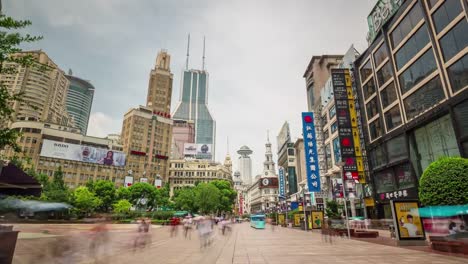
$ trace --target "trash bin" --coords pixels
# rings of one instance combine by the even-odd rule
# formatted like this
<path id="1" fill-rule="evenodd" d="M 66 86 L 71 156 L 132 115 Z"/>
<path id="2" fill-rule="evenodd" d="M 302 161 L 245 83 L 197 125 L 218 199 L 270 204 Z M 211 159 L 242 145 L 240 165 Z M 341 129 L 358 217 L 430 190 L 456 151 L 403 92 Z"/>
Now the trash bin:
<path id="1" fill-rule="evenodd" d="M 18 235 L 19 231 L 12 231 L 13 226 L 1 226 L 0 224 L 0 263 L 2 263 L 11 264 L 13 259 L 15 249 Z"/>

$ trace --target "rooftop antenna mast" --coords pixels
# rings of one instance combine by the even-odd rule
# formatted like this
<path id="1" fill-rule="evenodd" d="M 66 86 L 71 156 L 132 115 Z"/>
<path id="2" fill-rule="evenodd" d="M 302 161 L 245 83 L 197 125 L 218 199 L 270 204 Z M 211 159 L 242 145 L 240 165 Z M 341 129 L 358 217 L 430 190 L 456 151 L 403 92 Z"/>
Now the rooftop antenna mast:
<path id="1" fill-rule="evenodd" d="M 190 39 L 190 34 L 188 34 L 188 40 L 187 47 L 186 62 L 186 70 L 188 70 L 189 59 L 189 55 Z"/>
<path id="2" fill-rule="evenodd" d="M 204 72 L 205 68 L 205 37 L 204 35 L 203 42 L 203 50 L 202 65 L 202 69 Z"/>

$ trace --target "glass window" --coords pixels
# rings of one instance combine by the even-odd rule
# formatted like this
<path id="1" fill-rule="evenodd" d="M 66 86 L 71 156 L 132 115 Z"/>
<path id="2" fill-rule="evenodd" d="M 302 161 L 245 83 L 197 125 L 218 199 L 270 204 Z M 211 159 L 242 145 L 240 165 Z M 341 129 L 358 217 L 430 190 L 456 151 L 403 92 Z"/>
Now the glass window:
<path id="1" fill-rule="evenodd" d="M 455 118 L 458 125 L 460 137 L 464 137 L 468 136 L 468 101 L 464 101 L 464 102 L 456 106 L 455 105 L 454 112 Z"/>
<path id="2" fill-rule="evenodd" d="M 391 170 L 386 170 L 375 174 L 374 179 L 375 184 L 377 193 L 381 193 L 390 192 L 395 190 L 395 181 L 394 177 L 393 170 L 389 169 Z"/>
<path id="3" fill-rule="evenodd" d="M 385 118 L 386 125 L 387 127 L 387 131 L 389 131 L 398 126 L 402 124 L 402 120 L 400 112 L 399 105 L 397 105 L 391 109 L 384 114 Z"/>
<path id="4" fill-rule="evenodd" d="M 336 130 L 337 132 L 338 125 L 337 127 L 337 122 L 336 121 L 330 126 L 332 127 L 330 127 L 332 135 Z"/>
<path id="5" fill-rule="evenodd" d="M 369 131 L 371 140 L 372 140 L 376 139 L 382 135 L 382 129 L 380 124 L 380 120 L 378 119 L 369 124 Z"/>
<path id="6" fill-rule="evenodd" d="M 314 97 L 314 93 L 313 84 L 311 84 L 307 89 L 308 103 L 309 109 L 313 109 L 314 107 L 314 102 L 315 98 Z"/>
<path id="7" fill-rule="evenodd" d="M 378 114 L 377 101 L 377 97 L 374 97 L 373 99 L 366 104 L 366 107 L 368 120 L 372 118 L 373 117 Z"/>
<path id="8" fill-rule="evenodd" d="M 406 144 L 405 135 L 401 135 L 390 140 L 386 142 L 388 158 L 389 163 L 397 161 L 403 159 L 407 158 L 407 149 Z"/>
<path id="9" fill-rule="evenodd" d="M 423 25 L 395 54 L 395 60 L 398 71 L 410 60 L 425 46 L 429 43 L 429 37 L 426 25 Z"/>
<path id="10" fill-rule="evenodd" d="M 387 51 L 387 49 L 385 43 L 383 43 L 380 47 L 374 54 L 374 61 L 377 68 L 388 56 Z"/>
<path id="11" fill-rule="evenodd" d="M 445 61 L 447 61 L 457 54 L 468 45 L 468 23 L 466 19 L 462 19 L 459 23 L 446 34 L 441 38 L 440 43 L 442 51 Z"/>
<path id="12" fill-rule="evenodd" d="M 437 76 L 404 100 L 404 104 L 407 118 L 409 120 L 413 118 L 431 107 L 439 103 L 445 96 L 439 76 Z"/>
<path id="13" fill-rule="evenodd" d="M 428 4 L 430 9 L 434 7 L 440 0 L 427 0 Z"/>
<path id="14" fill-rule="evenodd" d="M 329 130 L 327 129 L 326 128 L 323 132 L 324 136 L 324 140 L 325 140 L 329 138 Z"/>
<path id="15" fill-rule="evenodd" d="M 437 67 L 436 63 L 432 49 L 430 49 L 425 53 L 416 61 L 399 76 L 401 92 L 403 94 L 410 90 L 410 89 L 421 81 L 433 72 Z"/>
<path id="16" fill-rule="evenodd" d="M 363 92 L 365 100 L 367 100 L 370 96 L 374 94 L 376 90 L 374 80 L 372 77 L 367 83 L 363 85 Z"/>
<path id="17" fill-rule="evenodd" d="M 423 17 L 421 8 L 419 4 L 420 3 L 416 3 L 414 7 L 411 10 L 395 29 L 391 34 L 390 37 L 393 47 L 396 47 L 408 34 Z"/>
<path id="18" fill-rule="evenodd" d="M 329 110 L 329 115 L 331 120 L 336 114 L 336 109 L 334 104 Z"/>
<path id="19" fill-rule="evenodd" d="M 371 163 L 374 169 L 386 164 L 386 158 L 385 154 L 383 150 L 383 146 L 381 145 L 380 145 L 370 152 Z"/>
<path id="20" fill-rule="evenodd" d="M 462 10 L 461 2 L 458 0 L 448 0 L 443 3 L 435 12 L 432 17 L 434 22 L 435 28 L 437 33 L 441 32 L 453 19 L 461 13 L 463 9 Z"/>
<path id="21" fill-rule="evenodd" d="M 325 148 L 326 156 L 327 169 L 331 169 L 332 167 L 332 161 L 331 152 L 331 148 L 330 144 L 327 144 Z"/>
<path id="22" fill-rule="evenodd" d="M 392 76 L 391 66 L 390 62 L 387 62 L 377 73 L 377 78 L 379 86 L 380 87 L 388 81 Z"/>
<path id="23" fill-rule="evenodd" d="M 395 167 L 395 173 L 396 177 L 398 180 L 399 189 L 406 189 L 410 188 L 415 187 L 415 182 L 412 175 L 411 170 L 410 164 L 409 163 L 405 163 L 405 164 Z"/>
<path id="24" fill-rule="evenodd" d="M 380 92 L 380 96 L 382 101 L 382 108 L 385 108 L 395 101 L 397 98 L 394 82 L 392 82 L 384 89 Z"/>
<path id="25" fill-rule="evenodd" d="M 464 88 L 468 85 L 468 55 L 465 55 L 465 56 L 455 63 L 448 68 L 447 70 L 449 77 L 450 82 L 452 87 L 452 92 L 456 92 Z"/>
<path id="26" fill-rule="evenodd" d="M 334 139 L 333 140 L 333 146 L 334 158 L 335 164 L 336 164 L 341 161 L 341 155 L 339 139 L 338 137 Z"/>
<path id="27" fill-rule="evenodd" d="M 360 71 L 361 79 L 363 81 L 365 81 L 372 73 L 372 69 L 370 60 L 368 60 L 366 64 L 362 67 Z"/>

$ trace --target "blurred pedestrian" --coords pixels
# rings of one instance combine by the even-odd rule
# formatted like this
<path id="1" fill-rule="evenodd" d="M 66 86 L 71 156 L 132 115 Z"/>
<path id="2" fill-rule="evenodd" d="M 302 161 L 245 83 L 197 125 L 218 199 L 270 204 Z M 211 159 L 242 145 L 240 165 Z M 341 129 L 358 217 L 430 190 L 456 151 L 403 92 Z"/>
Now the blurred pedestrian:
<path id="1" fill-rule="evenodd" d="M 186 216 L 183 221 L 184 233 L 185 238 L 187 238 L 187 234 L 189 237 L 190 240 L 191 238 L 191 231 L 193 222 L 192 221 L 192 217 L 188 216 Z"/>
<path id="2" fill-rule="evenodd" d="M 170 233 L 171 237 L 173 237 L 177 236 L 178 227 L 179 221 L 179 219 L 175 217 L 172 217 L 170 222 L 171 228 Z"/>
<path id="3" fill-rule="evenodd" d="M 99 258 L 105 256 L 107 252 L 109 242 L 110 242 L 108 226 L 107 227 L 106 219 L 100 219 L 100 220 L 91 230 L 91 234 L 90 239 L 91 237 L 90 248 L 90 254 L 93 259 L 97 262 L 98 262 Z"/>

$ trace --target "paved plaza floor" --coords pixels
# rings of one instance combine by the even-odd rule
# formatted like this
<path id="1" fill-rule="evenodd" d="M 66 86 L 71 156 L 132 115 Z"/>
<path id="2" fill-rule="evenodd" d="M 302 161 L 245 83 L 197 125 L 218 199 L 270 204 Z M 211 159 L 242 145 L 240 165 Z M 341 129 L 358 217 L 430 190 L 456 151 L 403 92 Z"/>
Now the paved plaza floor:
<path id="1" fill-rule="evenodd" d="M 136 234 L 134 225 L 113 225 L 109 234 L 109 242 L 102 246 L 96 254 L 97 258 L 93 258 L 89 250 L 90 237 L 87 231 L 92 225 L 48 226 L 20 225 L 15 228 L 29 233 L 44 232 L 58 237 L 27 236 L 18 240 L 14 263 L 24 264 L 35 263 L 167 263 L 287 263 L 349 263 L 442 263 L 468 263 L 468 259 L 422 251 L 383 245 L 354 240 L 335 238 L 332 242 L 324 241 L 321 235 L 317 232 L 306 232 L 299 230 L 277 227 L 273 230 L 269 227 L 264 230 L 257 230 L 250 227 L 248 223 L 234 225 L 231 233 L 223 236 L 217 229 L 214 233 L 212 245 L 201 249 L 197 231 L 193 230 L 190 239 L 184 237 L 181 229 L 175 237 L 170 236 L 169 227 L 153 228 L 151 232 L 151 243 L 146 248 L 134 250 L 133 244 Z M 63 246 L 64 243 L 69 243 L 71 247 L 65 247 L 66 254 L 62 254 L 65 258 L 53 258 L 43 255 L 52 248 Z"/>

